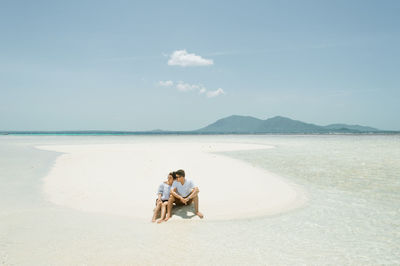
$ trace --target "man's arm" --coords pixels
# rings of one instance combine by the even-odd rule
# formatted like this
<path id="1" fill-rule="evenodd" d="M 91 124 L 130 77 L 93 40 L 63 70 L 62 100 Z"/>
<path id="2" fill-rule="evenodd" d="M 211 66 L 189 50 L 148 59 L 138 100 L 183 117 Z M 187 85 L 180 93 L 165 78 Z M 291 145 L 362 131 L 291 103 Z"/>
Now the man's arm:
<path id="1" fill-rule="evenodd" d="M 170 192 L 174 197 L 180 199 L 182 201 L 185 199 L 176 192 L 176 188 L 172 188 Z"/>
<path id="2" fill-rule="evenodd" d="M 192 188 L 191 192 L 187 198 L 186 198 L 188 201 L 193 198 L 196 197 L 199 192 L 199 191 L 198 187 L 194 184 L 193 180 L 190 180 L 190 185 Z"/>
<path id="3" fill-rule="evenodd" d="M 189 195 L 185 200 L 184 198 L 184 203 L 188 202 L 190 200 L 195 197 L 196 197 L 199 192 L 199 188 L 198 187 L 194 187 Z"/>

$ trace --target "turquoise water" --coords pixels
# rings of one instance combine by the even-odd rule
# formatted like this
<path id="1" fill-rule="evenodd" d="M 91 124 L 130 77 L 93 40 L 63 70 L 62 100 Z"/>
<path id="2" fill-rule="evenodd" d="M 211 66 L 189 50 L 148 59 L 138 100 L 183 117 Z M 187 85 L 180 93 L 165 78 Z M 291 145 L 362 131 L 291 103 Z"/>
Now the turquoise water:
<path id="1" fill-rule="evenodd" d="M 11 265 L 114 265 L 173 264 L 218 264 L 241 265 L 247 264 L 288 265 L 365 265 L 400 264 L 400 136 L 370 135 L 298 136 L 266 135 L 246 136 L 160 136 L 0 136 L 0 264 Z M 41 192 L 41 180 L 54 162 L 58 154 L 34 149 L 34 145 L 53 144 L 121 143 L 139 142 L 194 141 L 203 142 L 234 142 L 259 143 L 273 145 L 273 149 L 223 153 L 227 155 L 239 159 L 278 174 L 300 185 L 307 191 L 309 202 L 302 208 L 275 216 L 229 221 L 191 221 L 187 223 L 176 222 L 158 226 L 125 218 L 76 211 L 54 205 L 45 201 Z"/>

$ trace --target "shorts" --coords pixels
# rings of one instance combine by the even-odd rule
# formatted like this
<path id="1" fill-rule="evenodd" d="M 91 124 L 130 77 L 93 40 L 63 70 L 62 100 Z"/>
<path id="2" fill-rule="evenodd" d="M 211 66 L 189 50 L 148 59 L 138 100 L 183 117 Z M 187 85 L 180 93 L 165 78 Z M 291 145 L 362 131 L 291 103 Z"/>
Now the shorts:
<path id="1" fill-rule="evenodd" d="M 183 202 L 182 202 L 178 199 L 176 199 L 175 202 L 176 205 L 184 205 Z M 187 202 L 187 205 L 189 205 L 193 202 L 193 198 L 191 199 Z M 184 199 L 188 198 L 189 196 L 189 194 L 186 198 L 185 196 Z"/>
<path id="2" fill-rule="evenodd" d="M 167 200 L 169 199 L 165 200 L 162 200 L 162 203 L 169 201 Z M 157 203 L 158 197 L 155 201 L 155 205 L 157 205 Z"/>

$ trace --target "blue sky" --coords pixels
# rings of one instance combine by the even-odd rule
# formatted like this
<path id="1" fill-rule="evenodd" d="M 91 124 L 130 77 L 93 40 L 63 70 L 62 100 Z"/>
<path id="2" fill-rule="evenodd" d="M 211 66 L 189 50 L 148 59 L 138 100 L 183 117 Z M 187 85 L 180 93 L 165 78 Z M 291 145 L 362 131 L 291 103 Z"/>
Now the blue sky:
<path id="1" fill-rule="evenodd" d="M 4 1 L 0 2 L 0 130 L 146 130 L 157 129 L 180 130 L 196 129 L 232 114 L 249 115 L 264 119 L 278 115 L 317 124 L 344 123 L 368 125 L 384 129 L 400 130 L 400 15 L 400 1 L 206 1 Z"/>

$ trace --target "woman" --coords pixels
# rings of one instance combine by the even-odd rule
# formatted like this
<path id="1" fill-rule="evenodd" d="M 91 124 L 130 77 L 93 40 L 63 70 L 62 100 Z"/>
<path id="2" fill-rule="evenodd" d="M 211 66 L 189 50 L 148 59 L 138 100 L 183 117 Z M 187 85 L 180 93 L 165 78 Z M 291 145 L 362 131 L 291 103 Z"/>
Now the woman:
<path id="1" fill-rule="evenodd" d="M 165 219 L 168 202 L 170 196 L 170 192 L 171 186 L 173 182 L 176 178 L 175 172 L 170 172 L 168 176 L 166 181 L 162 182 L 159 187 L 158 190 L 157 195 L 158 193 L 158 197 L 156 200 L 156 207 L 153 214 L 152 222 L 155 222 L 158 214 L 161 209 L 161 216 L 157 223 L 162 223 Z"/>

